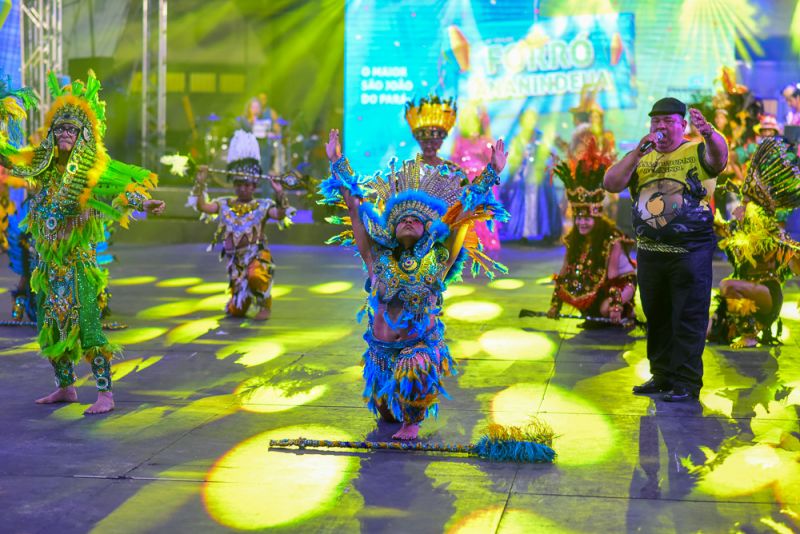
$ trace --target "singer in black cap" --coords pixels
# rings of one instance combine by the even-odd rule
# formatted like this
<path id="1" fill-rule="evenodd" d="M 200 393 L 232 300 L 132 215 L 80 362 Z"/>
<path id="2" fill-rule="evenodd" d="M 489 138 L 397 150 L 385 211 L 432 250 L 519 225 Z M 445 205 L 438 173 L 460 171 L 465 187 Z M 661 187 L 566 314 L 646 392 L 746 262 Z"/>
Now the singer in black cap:
<path id="1" fill-rule="evenodd" d="M 684 138 L 687 106 L 677 99 L 668 97 L 657 101 L 650 112 L 650 132 L 642 138 L 637 147 L 608 169 L 604 178 L 604 187 L 611 192 L 619 192 L 628 187 L 633 201 L 632 220 L 638 246 L 638 280 L 642 305 L 648 322 L 647 351 L 652 379 L 632 389 L 637 394 L 663 393 L 664 401 L 684 401 L 698 398 L 702 383 L 703 367 L 702 358 L 708 321 L 712 280 L 712 256 L 716 246 L 713 228 L 713 213 L 709 203 L 716 185 L 716 177 L 726 167 L 728 152 L 726 141 L 695 108 L 688 111 L 692 122 L 704 141 L 690 142 Z"/>

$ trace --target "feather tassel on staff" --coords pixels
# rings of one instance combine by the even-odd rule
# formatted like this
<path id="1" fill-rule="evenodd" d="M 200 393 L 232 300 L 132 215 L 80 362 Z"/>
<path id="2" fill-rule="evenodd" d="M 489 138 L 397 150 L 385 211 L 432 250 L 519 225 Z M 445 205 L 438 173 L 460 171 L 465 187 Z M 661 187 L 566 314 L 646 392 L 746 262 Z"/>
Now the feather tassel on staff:
<path id="1" fill-rule="evenodd" d="M 524 463 L 553 463 L 556 453 L 550 446 L 555 436 L 548 424 L 535 420 L 523 427 L 490 424 L 487 431 L 475 444 L 456 444 L 433 442 L 392 441 L 388 442 L 362 441 L 320 440 L 302 438 L 270 440 L 270 448 L 297 447 L 301 450 L 307 448 L 336 448 L 366 450 L 386 450 L 432 452 L 467 454 L 491 461 L 498 461 Z"/>

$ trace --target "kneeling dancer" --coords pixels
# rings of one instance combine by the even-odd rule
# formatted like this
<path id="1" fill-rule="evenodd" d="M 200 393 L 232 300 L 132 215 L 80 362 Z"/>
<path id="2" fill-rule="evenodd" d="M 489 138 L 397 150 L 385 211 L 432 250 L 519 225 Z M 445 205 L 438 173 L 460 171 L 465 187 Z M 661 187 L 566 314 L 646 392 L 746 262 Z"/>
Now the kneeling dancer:
<path id="1" fill-rule="evenodd" d="M 468 256 L 473 259 L 473 275 L 484 269 L 491 278 L 493 268 L 505 272 L 505 268 L 482 253 L 473 226 L 476 221 L 507 220 L 508 214 L 494 198 L 491 190 L 506 162 L 503 140 L 499 140 L 492 148 L 491 162 L 474 182 L 461 188 L 461 177 L 454 177 L 448 166 L 426 166 L 419 157 L 396 168 L 393 163 L 388 176 L 356 177 L 341 152 L 337 130 L 332 130 L 326 147 L 333 175 L 319 186 L 325 204 L 346 204 L 351 219 L 337 222 L 352 223 L 352 233 L 347 231 L 328 241 L 355 244 L 368 273 L 366 310 L 370 324 L 364 336 L 369 348 L 363 355 L 365 387 L 363 395 L 369 409 L 387 421 L 402 422 L 401 429 L 392 437 L 411 441 L 417 437 L 420 424 L 426 417 L 437 414 L 439 395 L 447 396 L 441 378 L 455 373 L 454 364 L 444 340 L 444 326 L 439 319 L 443 303 L 442 295 L 449 282 L 459 277 Z"/>

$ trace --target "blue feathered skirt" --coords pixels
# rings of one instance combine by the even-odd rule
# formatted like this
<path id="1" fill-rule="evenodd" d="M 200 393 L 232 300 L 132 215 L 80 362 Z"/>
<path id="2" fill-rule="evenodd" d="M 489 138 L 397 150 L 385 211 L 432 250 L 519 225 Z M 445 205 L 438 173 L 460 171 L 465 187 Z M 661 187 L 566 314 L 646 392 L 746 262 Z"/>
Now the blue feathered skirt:
<path id="1" fill-rule="evenodd" d="M 365 388 L 362 395 L 368 407 L 376 416 L 387 409 L 395 419 L 410 424 L 419 423 L 427 417 L 437 415 L 439 396 L 449 398 L 441 380 L 445 377 L 456 374 L 455 364 L 443 339 L 444 326 L 438 319 L 435 325 L 422 335 L 413 339 L 396 342 L 382 341 L 374 338 L 371 326 L 363 336 L 369 347 L 363 356 Z"/>

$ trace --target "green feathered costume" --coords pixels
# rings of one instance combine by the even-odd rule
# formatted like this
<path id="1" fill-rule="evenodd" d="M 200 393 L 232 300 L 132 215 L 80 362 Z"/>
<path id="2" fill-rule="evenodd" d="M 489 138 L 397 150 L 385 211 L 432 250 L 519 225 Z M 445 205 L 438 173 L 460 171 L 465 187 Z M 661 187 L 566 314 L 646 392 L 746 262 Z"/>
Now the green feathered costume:
<path id="1" fill-rule="evenodd" d="M 110 390 L 110 358 L 120 350 L 108 341 L 102 331 L 98 298 L 106 286 L 106 275 L 97 265 L 95 246 L 104 239 L 103 222 L 111 218 L 126 228 L 130 211 L 143 208 L 149 190 L 156 185 L 156 176 L 147 170 L 109 159 L 103 143 L 105 128 L 105 103 L 99 99 L 100 83 L 90 70 L 86 83 L 77 80 L 62 88 L 53 74 L 49 75 L 49 88 L 54 100 L 45 122 L 47 133 L 40 145 L 17 150 L 0 137 L 0 154 L 8 161 L 11 175 L 32 192 L 30 211 L 25 222 L 33 236 L 39 264 L 31 276 L 31 286 L 37 297 L 40 352 L 54 363 L 59 387 L 71 385 L 75 378 L 72 366 L 83 357 L 91 363 L 100 391 Z M 61 171 L 56 164 L 58 149 L 54 131 L 56 127 L 71 127 L 80 130 L 65 168 Z"/>

